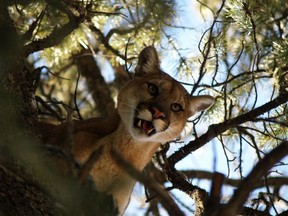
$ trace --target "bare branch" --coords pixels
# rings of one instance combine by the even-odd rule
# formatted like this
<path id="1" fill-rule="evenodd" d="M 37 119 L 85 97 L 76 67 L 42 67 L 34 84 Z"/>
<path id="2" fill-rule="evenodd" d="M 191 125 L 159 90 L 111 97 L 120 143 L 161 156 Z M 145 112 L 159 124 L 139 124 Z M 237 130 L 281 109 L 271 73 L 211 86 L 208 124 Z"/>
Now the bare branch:
<path id="1" fill-rule="evenodd" d="M 208 198 L 208 193 L 203 189 L 188 182 L 185 176 L 174 168 L 169 162 L 167 159 L 166 154 L 169 148 L 169 145 L 166 145 L 159 153 L 158 151 L 158 156 L 161 157 L 162 161 L 164 161 L 164 163 L 159 163 L 159 164 L 162 168 L 166 174 L 169 180 L 172 184 L 173 188 L 177 188 L 190 196 L 196 203 L 196 207 L 195 216 L 199 216 L 203 214 L 205 210 L 205 204 Z"/>
<path id="2" fill-rule="evenodd" d="M 226 121 L 218 124 L 216 124 L 209 126 L 208 131 L 197 139 L 193 141 L 191 141 L 186 145 L 171 155 L 168 159 L 170 164 L 173 165 L 191 153 L 204 145 L 212 139 L 229 129 L 237 126 L 243 124 L 243 123 L 248 121 L 252 121 L 257 117 L 262 114 L 271 110 L 288 101 L 288 93 L 280 95 L 273 100 L 257 108 L 246 113 Z"/>
<path id="3" fill-rule="evenodd" d="M 203 62 L 201 64 L 199 71 L 199 77 L 192 89 L 191 94 L 192 95 L 195 91 L 206 72 L 205 69 L 207 61 L 209 58 L 209 57 L 211 50 L 211 46 L 213 45 L 212 41 L 214 40 L 214 28 L 216 24 L 218 18 L 220 14 L 220 13 L 224 7 L 226 0 L 222 0 L 222 3 L 220 7 L 214 16 L 214 20 L 211 26 L 207 31 L 209 32 L 208 41 L 204 46 L 204 48 L 202 52 L 200 48 L 203 58 Z M 205 34 L 203 34 L 202 38 L 203 40 L 203 38 Z M 199 43 L 199 47 L 201 42 L 201 40 Z"/>
<path id="4" fill-rule="evenodd" d="M 33 21 L 29 28 L 22 37 L 24 41 L 26 41 L 32 38 L 33 33 L 35 29 L 36 29 L 43 18 L 45 14 L 47 6 L 38 16 L 35 21 Z"/>
<path id="5" fill-rule="evenodd" d="M 231 198 L 226 206 L 222 209 L 218 211 L 216 215 L 228 216 L 229 215 L 236 215 L 238 209 L 240 209 L 245 202 L 249 194 L 253 189 L 260 179 L 264 177 L 266 174 L 273 166 L 278 161 L 285 156 L 288 155 L 288 142 L 283 142 L 269 153 L 261 160 L 260 160 L 254 168 L 246 178 L 241 182 L 232 198 Z"/>
<path id="6" fill-rule="evenodd" d="M 99 37 L 99 41 L 102 42 L 106 49 L 110 50 L 113 53 L 117 56 L 124 60 L 125 60 L 125 55 L 121 54 L 118 50 L 114 49 L 109 43 L 103 33 L 96 27 L 95 26 L 91 21 L 92 20 L 87 20 L 86 23 L 88 27 L 89 27 L 92 32 L 96 33 Z"/>
<path id="7" fill-rule="evenodd" d="M 213 176 L 213 173 L 211 172 L 199 170 L 189 170 L 184 171 L 179 171 L 189 178 L 193 179 L 197 179 L 204 180 L 204 179 L 208 180 L 212 180 Z M 284 177 L 269 177 L 268 179 L 267 177 L 267 181 L 270 187 L 280 187 L 286 185 L 288 185 L 288 178 Z M 227 178 L 229 179 L 225 179 L 223 183 L 225 185 L 234 187 L 238 187 L 240 183 L 243 180 L 239 179 L 235 179 Z M 253 186 L 255 186 L 254 189 L 265 187 L 265 181 L 262 179 L 261 179 Z"/>

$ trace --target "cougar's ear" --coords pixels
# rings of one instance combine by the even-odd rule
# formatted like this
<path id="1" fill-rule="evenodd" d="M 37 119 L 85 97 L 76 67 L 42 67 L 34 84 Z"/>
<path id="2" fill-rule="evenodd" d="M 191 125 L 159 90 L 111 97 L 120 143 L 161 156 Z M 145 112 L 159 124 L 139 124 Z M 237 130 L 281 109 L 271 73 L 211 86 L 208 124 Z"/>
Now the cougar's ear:
<path id="1" fill-rule="evenodd" d="M 153 46 L 149 46 L 145 48 L 140 52 L 138 60 L 138 63 L 135 69 L 135 76 L 144 76 L 150 73 L 156 73 L 160 72 L 160 65 L 158 55 L 156 50 Z"/>
<path id="2" fill-rule="evenodd" d="M 191 96 L 189 102 L 189 117 L 194 115 L 196 113 L 207 109 L 214 104 L 215 99 L 214 98 L 214 97 L 207 95 L 203 95 L 199 96 Z"/>

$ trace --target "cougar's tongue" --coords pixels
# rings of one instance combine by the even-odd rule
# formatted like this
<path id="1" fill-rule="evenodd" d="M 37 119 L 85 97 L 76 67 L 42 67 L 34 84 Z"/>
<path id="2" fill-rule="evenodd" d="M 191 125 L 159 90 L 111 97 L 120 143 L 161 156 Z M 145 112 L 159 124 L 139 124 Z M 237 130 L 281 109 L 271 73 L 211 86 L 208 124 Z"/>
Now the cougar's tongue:
<path id="1" fill-rule="evenodd" d="M 141 127 L 145 132 L 150 133 L 154 128 L 153 124 L 152 123 L 152 122 L 144 120 L 141 120 Z"/>
<path id="2" fill-rule="evenodd" d="M 150 121 L 148 121 L 143 119 L 135 118 L 134 121 L 134 126 L 139 128 L 143 130 L 146 134 L 150 136 L 151 135 L 156 132 L 155 128 L 152 122 Z"/>

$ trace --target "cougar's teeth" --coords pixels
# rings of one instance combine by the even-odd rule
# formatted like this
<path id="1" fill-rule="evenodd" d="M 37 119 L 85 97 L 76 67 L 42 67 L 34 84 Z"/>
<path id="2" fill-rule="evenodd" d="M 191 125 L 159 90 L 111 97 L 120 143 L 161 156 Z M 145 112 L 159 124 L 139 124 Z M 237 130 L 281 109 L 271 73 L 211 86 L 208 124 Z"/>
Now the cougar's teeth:
<path id="1" fill-rule="evenodd" d="M 151 134 L 154 130 L 155 129 L 151 129 L 146 132 L 150 135 L 151 135 Z"/>
<path id="2" fill-rule="evenodd" d="M 139 119 L 138 122 L 137 126 L 140 128 L 141 128 L 142 122 L 144 120 Z"/>
<path id="3" fill-rule="evenodd" d="M 134 126 L 138 128 L 143 130 L 146 134 L 150 136 L 151 135 L 156 132 L 156 131 L 152 122 L 146 120 L 135 118 L 134 122 Z"/>

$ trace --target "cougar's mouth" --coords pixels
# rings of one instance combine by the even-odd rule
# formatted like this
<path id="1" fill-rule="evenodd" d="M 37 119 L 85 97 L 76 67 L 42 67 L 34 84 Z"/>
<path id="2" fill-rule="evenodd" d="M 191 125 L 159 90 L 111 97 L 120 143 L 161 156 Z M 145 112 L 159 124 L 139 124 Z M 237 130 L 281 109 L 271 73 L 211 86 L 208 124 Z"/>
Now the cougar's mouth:
<path id="1" fill-rule="evenodd" d="M 143 120 L 145 119 L 135 118 L 134 121 L 134 127 L 138 128 L 140 129 L 146 133 L 146 135 L 150 136 L 156 133 L 156 130 L 152 122 L 151 121 Z"/>

